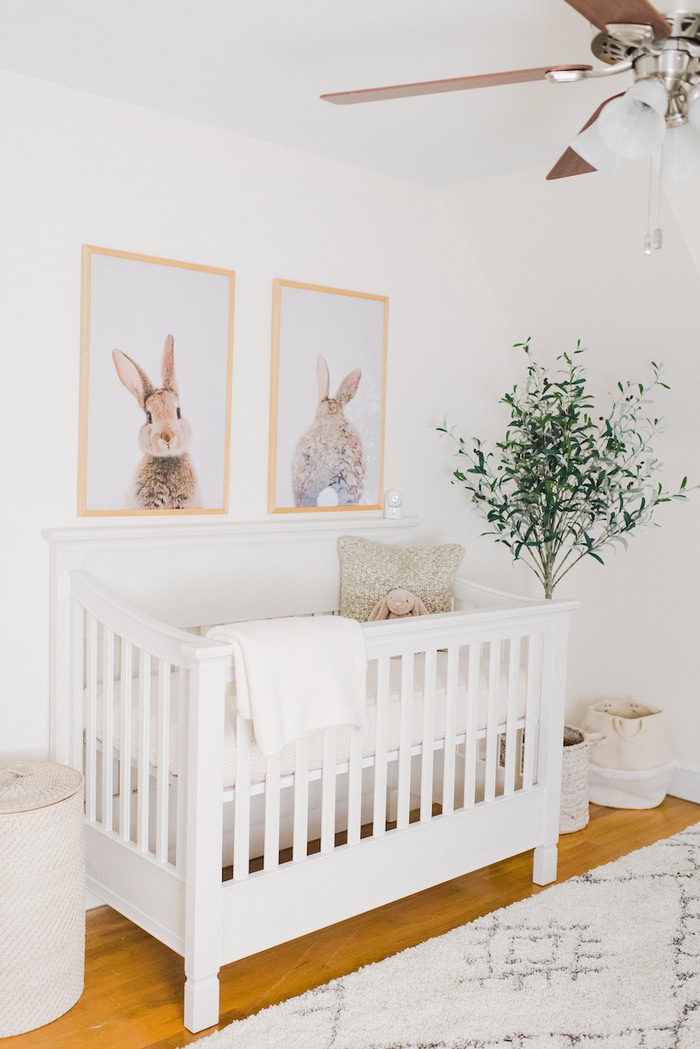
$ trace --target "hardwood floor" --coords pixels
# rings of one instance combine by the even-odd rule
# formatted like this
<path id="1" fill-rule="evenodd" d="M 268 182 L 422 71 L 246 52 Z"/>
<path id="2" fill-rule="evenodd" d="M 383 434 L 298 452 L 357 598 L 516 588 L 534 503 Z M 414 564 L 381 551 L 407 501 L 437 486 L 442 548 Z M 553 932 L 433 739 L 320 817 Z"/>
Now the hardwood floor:
<path id="1" fill-rule="evenodd" d="M 415 944 L 541 890 L 531 882 L 531 854 L 527 853 L 224 968 L 221 973 L 222 995 L 221 1026 Z M 86 988 L 78 1004 L 47 1027 L 2 1040 L 5 1049 L 178 1049 L 212 1032 L 190 1035 L 182 1025 L 183 960 L 106 906 L 87 913 Z M 657 809 L 632 811 L 591 806 L 591 820 L 586 829 L 560 837 L 559 882 L 700 822 L 700 806 L 668 796 Z"/>

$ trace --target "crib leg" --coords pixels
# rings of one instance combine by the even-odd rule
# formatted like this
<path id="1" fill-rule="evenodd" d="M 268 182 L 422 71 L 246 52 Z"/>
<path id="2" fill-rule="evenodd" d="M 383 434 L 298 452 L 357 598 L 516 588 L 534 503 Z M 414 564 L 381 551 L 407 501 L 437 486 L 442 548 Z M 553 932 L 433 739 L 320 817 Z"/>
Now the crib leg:
<path id="1" fill-rule="evenodd" d="M 185 983 L 184 1006 L 184 1027 L 192 1033 L 197 1033 L 209 1027 L 217 1025 L 219 1021 L 220 997 L 220 988 L 218 974 L 214 974 L 195 981 L 189 977 Z"/>
<path id="2" fill-rule="evenodd" d="M 541 845 L 536 847 L 534 851 L 533 870 L 533 883 L 540 885 L 546 885 L 556 880 L 558 851 L 556 843 L 552 845 Z"/>

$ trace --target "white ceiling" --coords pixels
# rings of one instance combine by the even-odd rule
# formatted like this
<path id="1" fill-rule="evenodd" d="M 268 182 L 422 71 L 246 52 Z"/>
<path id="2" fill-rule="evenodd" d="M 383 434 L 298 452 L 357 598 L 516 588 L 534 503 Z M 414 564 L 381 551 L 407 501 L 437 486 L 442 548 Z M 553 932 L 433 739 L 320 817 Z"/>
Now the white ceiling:
<path id="1" fill-rule="evenodd" d="M 591 28 L 564 0 L 334 0 L 4 0 L 0 5 L 0 68 L 382 172 L 432 187 L 443 187 L 510 170 L 552 164 L 601 100 L 629 85 L 626 77 L 566 85 L 532 83 L 352 106 L 334 106 L 318 99 L 321 93 L 554 64 L 595 62 L 590 52 Z"/>

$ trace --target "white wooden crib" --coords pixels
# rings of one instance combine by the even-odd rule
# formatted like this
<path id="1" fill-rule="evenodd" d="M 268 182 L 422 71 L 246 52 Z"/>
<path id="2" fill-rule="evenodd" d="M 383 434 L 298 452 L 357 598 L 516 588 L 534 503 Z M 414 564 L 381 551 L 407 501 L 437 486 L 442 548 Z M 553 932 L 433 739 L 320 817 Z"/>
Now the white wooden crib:
<path id="1" fill-rule="evenodd" d="M 339 579 L 337 538 L 349 534 L 409 546 L 415 522 L 340 517 L 240 524 L 170 521 L 114 527 L 108 524 L 46 532 L 51 552 L 51 675 L 52 759 L 85 771 L 88 890 L 185 957 L 184 1023 L 193 1033 L 218 1023 L 220 966 L 518 853 L 534 849 L 534 881 L 545 885 L 556 876 L 567 636 L 572 604 L 516 599 L 456 580 L 453 612 L 362 624 L 371 683 L 366 728 L 330 727 L 265 760 L 259 754 L 250 722 L 236 711 L 231 646 L 206 636 L 209 626 L 252 619 L 330 613 L 337 609 Z"/>

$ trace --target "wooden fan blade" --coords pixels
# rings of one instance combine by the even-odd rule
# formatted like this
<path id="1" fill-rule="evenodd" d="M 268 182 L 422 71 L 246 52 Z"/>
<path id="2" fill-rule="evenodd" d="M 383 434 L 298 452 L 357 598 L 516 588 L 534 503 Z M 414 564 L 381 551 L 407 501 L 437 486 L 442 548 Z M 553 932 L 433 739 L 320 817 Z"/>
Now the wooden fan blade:
<path id="1" fill-rule="evenodd" d="M 572 148 L 568 147 L 546 176 L 547 181 L 596 171 L 597 169 L 591 165 Z M 621 97 L 623 92 L 610 97 L 600 104 L 580 130 L 579 134 L 591 126 L 598 118 L 604 107 L 615 98 Z"/>
<path id="2" fill-rule="evenodd" d="M 555 70 L 590 71 L 591 65 L 552 66 L 422 82 L 324 94 L 320 96 L 322 100 L 342 105 L 385 100 L 456 91 L 541 80 L 545 78 L 546 73 Z"/>
<path id="3" fill-rule="evenodd" d="M 597 170 L 585 160 L 569 146 L 546 176 L 546 180 L 552 180 L 575 176 L 581 174 L 593 172 Z"/>
<path id="4" fill-rule="evenodd" d="M 660 12 L 647 0 L 566 0 L 569 4 L 598 29 L 603 30 L 608 24 L 629 24 L 650 25 L 653 29 L 656 40 L 666 39 L 670 34 L 670 26 L 665 16 Z"/>

